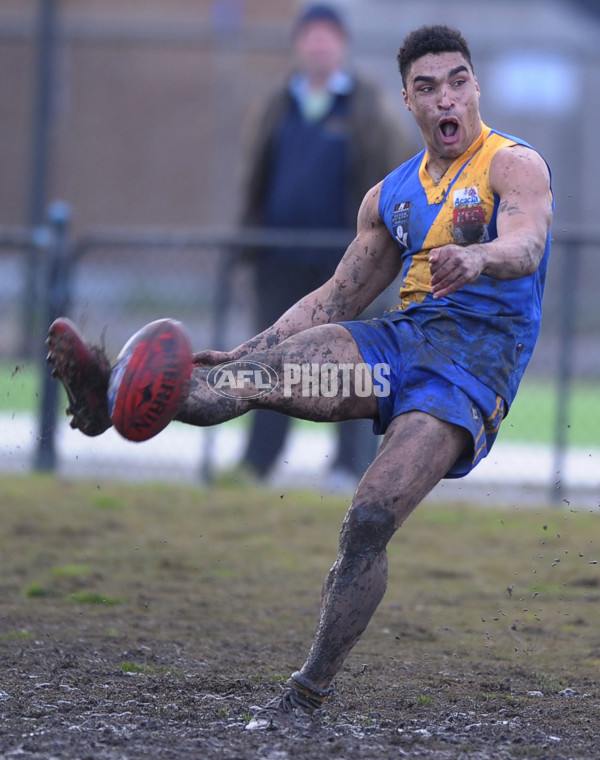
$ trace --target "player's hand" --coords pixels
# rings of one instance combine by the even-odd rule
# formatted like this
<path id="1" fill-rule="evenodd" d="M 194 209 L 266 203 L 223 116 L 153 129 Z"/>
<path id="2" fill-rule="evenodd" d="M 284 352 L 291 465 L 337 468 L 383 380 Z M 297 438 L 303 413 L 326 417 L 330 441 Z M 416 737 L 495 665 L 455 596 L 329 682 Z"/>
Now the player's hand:
<path id="1" fill-rule="evenodd" d="M 483 268 L 483 256 L 480 250 L 480 246 L 476 245 L 465 247 L 452 244 L 432 249 L 429 255 L 429 262 L 431 277 L 431 286 L 434 299 L 445 296 L 457 291 L 466 284 L 472 282 L 478 278 Z"/>
<path id="2" fill-rule="evenodd" d="M 193 354 L 192 358 L 193 364 L 201 366 L 214 366 L 234 360 L 233 354 L 229 352 L 207 349 Z"/>

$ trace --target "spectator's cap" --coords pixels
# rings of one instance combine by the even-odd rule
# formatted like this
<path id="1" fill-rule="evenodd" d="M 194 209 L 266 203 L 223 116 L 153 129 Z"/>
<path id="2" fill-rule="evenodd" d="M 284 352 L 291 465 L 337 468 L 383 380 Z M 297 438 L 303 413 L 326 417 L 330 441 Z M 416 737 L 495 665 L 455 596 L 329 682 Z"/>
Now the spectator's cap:
<path id="1" fill-rule="evenodd" d="M 294 36 L 302 29 L 309 24 L 313 22 L 322 21 L 330 23 L 337 27 L 342 34 L 346 36 L 349 34 L 341 14 L 333 7 L 326 4 L 315 4 L 307 7 L 300 14 L 295 24 L 293 31 Z"/>

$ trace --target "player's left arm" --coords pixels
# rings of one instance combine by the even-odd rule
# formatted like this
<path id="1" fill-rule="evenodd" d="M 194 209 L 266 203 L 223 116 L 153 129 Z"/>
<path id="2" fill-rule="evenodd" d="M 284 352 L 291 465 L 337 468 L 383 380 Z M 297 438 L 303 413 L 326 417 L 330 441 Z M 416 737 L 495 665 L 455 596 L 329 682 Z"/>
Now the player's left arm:
<path id="1" fill-rule="evenodd" d="M 499 198 L 497 218 L 497 238 L 488 242 L 464 247 L 453 245 L 433 249 L 430 253 L 431 287 L 435 299 L 454 292 L 464 285 L 475 280 L 482 274 L 499 279 L 515 279 L 532 274 L 537 270 L 545 249 L 546 240 L 552 218 L 552 195 L 549 170 L 543 158 L 536 151 L 521 145 L 517 145 L 498 151 L 490 166 L 490 185 Z"/>

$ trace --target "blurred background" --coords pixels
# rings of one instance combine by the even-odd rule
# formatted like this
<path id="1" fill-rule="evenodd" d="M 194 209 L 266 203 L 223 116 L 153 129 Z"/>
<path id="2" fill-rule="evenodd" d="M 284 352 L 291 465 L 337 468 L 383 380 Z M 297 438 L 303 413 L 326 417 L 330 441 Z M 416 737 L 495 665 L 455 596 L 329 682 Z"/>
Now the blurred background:
<path id="1" fill-rule="evenodd" d="M 247 271 L 237 257 L 242 239 L 237 229 L 242 141 L 249 112 L 288 71 L 292 25 L 304 3 L 288 0 L 3 0 L 0 9 L 0 361 L 2 372 L 0 470 L 54 469 L 63 474 L 206 479 L 212 470 L 235 464 L 245 432 L 244 421 L 210 432 L 176 426 L 146 445 L 127 444 L 111 433 L 94 442 L 70 431 L 62 420 L 62 398 L 43 370 L 43 338 L 52 316 L 66 311 L 94 341 L 103 336 L 111 357 L 135 329 L 160 316 L 174 316 L 189 325 L 196 346 L 232 347 L 253 333 L 253 306 Z M 558 504 L 575 499 L 600 505 L 600 225 L 598 221 L 600 146 L 596 131 L 600 118 L 600 4 L 594 0 L 487 0 L 477 3 L 460 0 L 341 0 L 332 3 L 344 13 L 351 32 L 353 65 L 368 78 L 378 81 L 392 98 L 410 130 L 415 128 L 403 108 L 395 55 L 406 32 L 423 23 L 448 23 L 461 29 L 469 41 L 482 91 L 482 115 L 487 124 L 531 141 L 552 165 L 557 209 L 542 336 L 519 397 L 490 459 L 461 484 L 443 484 L 445 494 L 473 489 L 503 499 L 541 493 Z M 319 485 L 319 469 L 332 452 L 327 427 L 302 424 L 283 455 L 277 481 Z"/>

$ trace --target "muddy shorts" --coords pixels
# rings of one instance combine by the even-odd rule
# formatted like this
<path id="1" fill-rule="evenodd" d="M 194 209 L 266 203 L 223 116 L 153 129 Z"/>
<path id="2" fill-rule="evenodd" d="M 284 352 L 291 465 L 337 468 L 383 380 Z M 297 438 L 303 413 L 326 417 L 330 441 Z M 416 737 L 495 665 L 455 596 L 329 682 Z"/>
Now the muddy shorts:
<path id="1" fill-rule="evenodd" d="M 375 434 L 383 434 L 394 417 L 410 411 L 423 411 L 435 417 L 467 429 L 472 436 L 473 446 L 462 455 L 445 477 L 456 478 L 465 476 L 490 451 L 505 413 L 505 404 L 501 397 L 429 343 L 420 327 L 410 319 L 394 320 L 385 318 L 341 323 L 352 335 L 366 364 L 370 366 L 377 389 L 377 378 L 389 369 L 386 383 L 380 384 L 378 396 L 378 416 L 373 425 Z"/>

